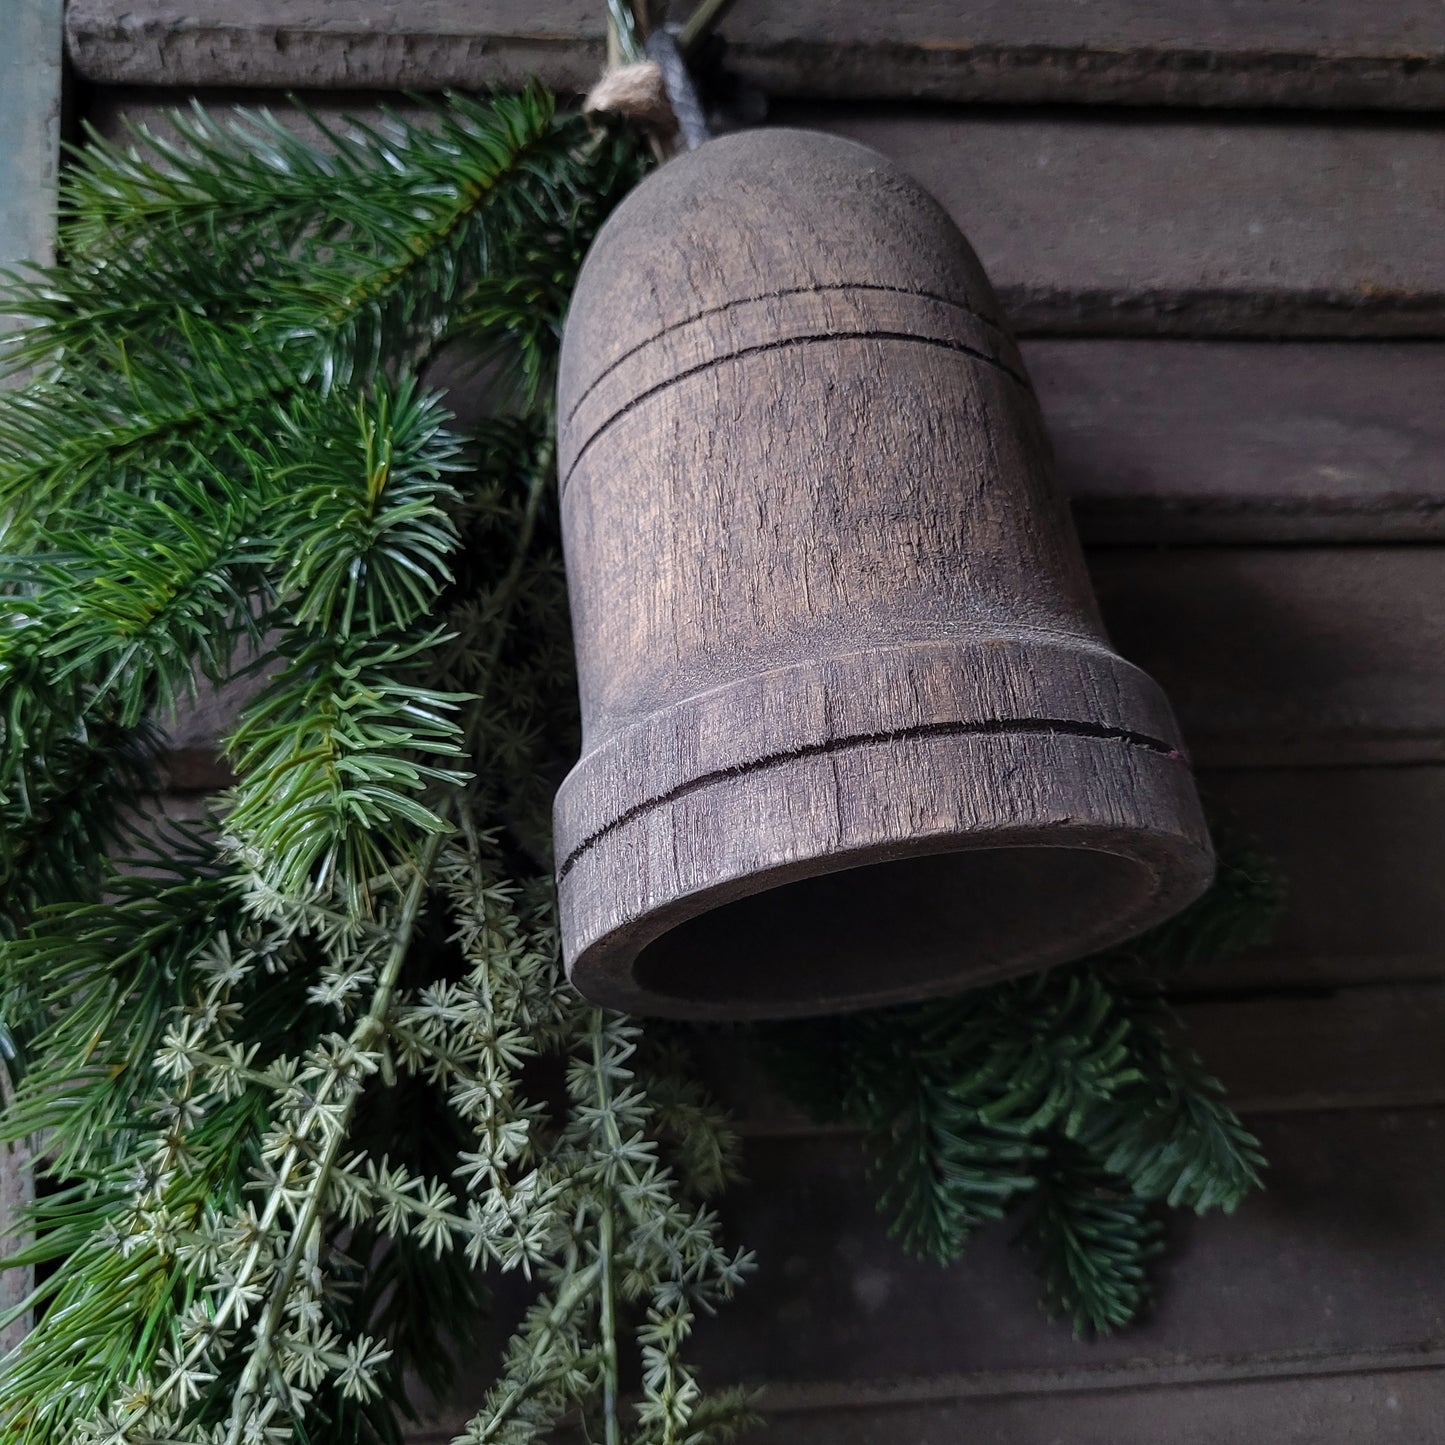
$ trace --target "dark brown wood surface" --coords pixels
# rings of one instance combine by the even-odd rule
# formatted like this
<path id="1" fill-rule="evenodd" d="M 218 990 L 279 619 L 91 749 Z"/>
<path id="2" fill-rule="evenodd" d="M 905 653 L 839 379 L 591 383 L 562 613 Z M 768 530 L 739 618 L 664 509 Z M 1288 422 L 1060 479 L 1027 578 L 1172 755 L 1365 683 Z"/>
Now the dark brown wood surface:
<path id="1" fill-rule="evenodd" d="M 1114 543 L 1440 541 L 1445 537 L 1445 345 L 1430 342 L 1361 343 L 1041 339 L 1024 343 L 1022 352 L 1038 392 L 1063 482 L 1084 540 Z"/>
<path id="2" fill-rule="evenodd" d="M 1106 622 L 1121 653 L 1161 681 L 1176 710 L 1189 746 L 1199 762 L 1214 766 L 1440 762 L 1445 759 L 1445 687 L 1441 686 L 1441 660 L 1445 655 L 1445 552 L 1435 547 L 1203 547 L 1094 549 L 1088 559 Z"/>
<path id="3" fill-rule="evenodd" d="M 1070 497 L 1077 526 L 1086 543 L 1437 542 L 1445 533 L 1445 345 L 1432 342 L 1252 342 L 1072 338 L 1025 340 L 1020 350 L 1039 396 L 1062 484 Z M 451 389 L 448 403 L 466 417 L 485 406 L 485 377 L 449 356 L 428 379 Z"/>
<path id="4" fill-rule="evenodd" d="M 1113 0 L 1066 6 L 1054 0 L 927 0 L 884 8 L 863 0 L 740 0 L 721 25 L 732 68 L 770 93 L 852 98 L 1203 105 L 1435 108 L 1445 102 L 1445 19 L 1431 0 L 1167 0 L 1149 5 Z M 210 86 L 433 88 L 516 84 L 531 72 L 562 90 L 586 90 L 603 65 L 603 6 L 585 0 L 495 0 L 482 6 L 462 0 L 413 0 L 404 6 L 364 0 L 70 0 L 69 32 L 71 60 L 86 78 L 106 82 Z"/>
<path id="5" fill-rule="evenodd" d="M 1286 888 L 1284 910 L 1273 940 L 1242 955 L 1185 975 L 1178 986 L 1191 990 L 1229 990 L 1244 998 L 1258 992 L 1329 990 L 1359 982 L 1445 982 L 1445 782 L 1445 768 L 1424 766 L 1338 767 L 1206 771 L 1200 778 L 1207 804 L 1257 839 Z"/>

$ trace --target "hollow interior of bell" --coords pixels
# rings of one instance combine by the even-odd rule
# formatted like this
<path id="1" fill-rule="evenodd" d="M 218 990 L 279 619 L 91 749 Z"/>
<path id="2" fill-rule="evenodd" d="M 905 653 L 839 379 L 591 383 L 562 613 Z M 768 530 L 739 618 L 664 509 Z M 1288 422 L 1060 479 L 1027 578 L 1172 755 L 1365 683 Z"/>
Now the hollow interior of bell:
<path id="1" fill-rule="evenodd" d="M 1154 872 L 1132 858 L 1095 849 L 1058 846 L 1012 846 L 973 849 L 879 862 L 792 881 L 721 904 L 678 924 L 643 948 L 632 968 L 637 985 L 663 1003 L 670 999 L 716 1017 L 777 1017 L 834 1012 L 956 991 L 1081 956 L 1138 931 L 1156 883 Z"/>

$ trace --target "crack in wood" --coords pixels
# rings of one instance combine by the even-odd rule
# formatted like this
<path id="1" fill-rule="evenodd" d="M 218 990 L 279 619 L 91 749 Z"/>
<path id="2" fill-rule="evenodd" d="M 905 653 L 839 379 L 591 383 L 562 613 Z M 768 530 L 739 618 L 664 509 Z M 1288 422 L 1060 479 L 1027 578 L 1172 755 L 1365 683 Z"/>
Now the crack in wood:
<path id="1" fill-rule="evenodd" d="M 734 778 L 778 767 L 797 760 L 825 756 L 864 747 L 928 738 L 1011 734 L 1049 734 L 1120 742 L 1188 765 L 1188 758 L 1169 742 L 1148 735 L 1113 726 L 1061 719 L 993 719 L 989 720 L 932 723 L 835 739 L 769 754 L 741 765 L 712 770 L 629 808 L 578 843 L 558 868 L 558 880 L 568 875 L 582 857 L 607 836 L 655 807 L 666 805 L 729 778 Z"/>

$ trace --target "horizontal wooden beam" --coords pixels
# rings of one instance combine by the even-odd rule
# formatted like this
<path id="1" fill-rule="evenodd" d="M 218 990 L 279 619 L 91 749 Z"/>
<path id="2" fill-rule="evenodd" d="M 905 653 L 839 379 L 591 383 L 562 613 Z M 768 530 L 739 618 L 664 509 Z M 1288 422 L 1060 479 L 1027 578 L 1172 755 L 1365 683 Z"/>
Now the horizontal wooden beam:
<path id="1" fill-rule="evenodd" d="M 784 119 L 850 136 L 900 160 L 950 210 L 980 255 L 1015 326 L 1022 334 L 1304 337 L 1425 336 L 1445 334 L 1445 249 L 1437 244 L 1438 218 L 1445 206 L 1445 130 L 1429 123 L 1290 123 L 1256 118 L 1098 115 L 938 114 L 834 108 L 789 108 Z"/>
<path id="2" fill-rule="evenodd" d="M 1180 547 L 1093 549 L 1088 558 L 1106 624 L 1121 653 L 1157 678 L 1170 697 L 1196 760 L 1212 767 L 1445 762 L 1445 690 L 1440 687 L 1440 658 L 1445 655 L 1445 550 L 1432 547 Z"/>
<path id="3" fill-rule="evenodd" d="M 1303 1358 L 1295 1354 L 1180 1366 L 1140 1382 L 1132 1374 L 1116 1380 L 1088 1368 L 896 1381 L 880 1387 L 850 1385 L 772 1386 L 760 1391 L 757 1406 L 766 1419 L 767 1440 L 785 1445 L 932 1445 L 947 1441 L 1005 1441 L 1013 1445 L 1155 1445 L 1212 1445 L 1243 1440 L 1308 1441 L 1310 1445 L 1420 1445 L 1445 1406 L 1445 1351 L 1402 1350 Z M 405 1435 L 409 1445 L 447 1445 L 465 1432 L 471 1411 L 451 1408 Z M 580 1436 L 564 1437 L 567 1445 L 586 1445 Z M 1249 1421 L 1250 1435 L 1238 1434 L 1240 1420 Z"/>
<path id="4" fill-rule="evenodd" d="M 1426 342 L 1251 342 L 1120 339 L 1038 339 L 1023 342 L 1023 355 L 1043 408 L 1059 472 L 1084 540 L 1102 544 L 1445 541 L 1445 344 Z M 427 379 L 449 390 L 448 405 L 464 419 L 488 412 L 488 376 L 448 354 Z"/>
<path id="5" fill-rule="evenodd" d="M 1236 957 L 1190 971 L 1177 978 L 1178 988 L 1195 991 L 1328 990 L 1356 983 L 1445 982 L 1445 789 L 1445 767 L 1395 767 L 1254 769 L 1204 772 L 1200 783 L 1210 808 L 1255 838 L 1285 888 L 1284 910 L 1273 939 Z"/>
<path id="6" fill-rule="evenodd" d="M 1321 1364 L 1317 1369 L 1277 1379 L 1243 1379 L 1166 1389 L 1120 1381 L 1078 1393 L 1051 1392 L 1042 1396 L 1022 1396 L 1006 1380 L 997 1395 L 907 1406 L 887 1404 L 849 1408 L 833 1402 L 829 1391 L 814 1405 L 809 1391 L 793 1394 L 789 1414 L 776 1414 L 771 1391 L 761 1401 L 769 1425 L 768 1438 L 777 1445 L 874 1445 L 884 1438 L 892 1445 L 925 1445 L 954 1440 L 1007 1441 L 1009 1445 L 1133 1445 L 1165 1440 L 1171 1445 L 1214 1445 L 1233 1440 L 1309 1441 L 1309 1445 L 1414 1445 L 1428 1437 L 1445 1407 L 1445 1375 L 1435 1359 L 1402 1352 L 1403 1368 L 1375 1373 Z"/>
<path id="7" fill-rule="evenodd" d="M 1084 539 L 1101 543 L 1445 541 L 1445 345 L 1415 342 L 1366 344 L 1112 340 L 1035 340 L 1022 348 L 1052 435 L 1057 463 Z"/>
<path id="8" fill-rule="evenodd" d="M 1251 1116 L 1329 1109 L 1408 1107 L 1445 1104 L 1445 988 L 1434 986 L 1344 989 L 1327 996 L 1200 1000 L 1179 1006 L 1191 1043 L 1228 1087 L 1232 1104 Z"/>
<path id="9" fill-rule="evenodd" d="M 771 94 L 841 98 L 896 98 L 959 101 L 1433 109 L 1445 104 L 1445 20 L 1431 0 L 1299 0 L 1287 6 L 1256 0 L 1230 4 L 1168 0 L 1149 6 L 1114 0 L 1069 7 L 1050 0 L 978 0 L 966 7 L 941 0 L 884 8 L 857 0 L 739 0 L 722 25 L 730 69 Z M 288 88 L 468 88 L 517 84 L 529 73 L 566 92 L 586 89 L 603 65 L 603 5 L 582 0 L 498 0 L 483 6 L 460 0 L 418 0 L 401 7 L 373 0 L 171 0 L 70 0 L 68 26 L 71 55 L 82 75 L 108 83 L 199 86 L 255 85 Z"/>
<path id="10" fill-rule="evenodd" d="M 1445 983 L 1342 988 L 1329 993 L 1196 997 L 1175 1004 L 1188 1041 L 1228 1089 L 1231 1105 L 1257 1122 L 1261 1117 L 1332 1110 L 1370 1110 L 1445 1106 Z M 745 1137 L 757 1140 L 853 1136 L 848 1127 L 817 1125 L 775 1088 L 745 1040 L 727 1033 L 700 1036 L 695 1052 L 698 1064 L 714 1093 L 735 1116 Z M 1207 971 L 1199 970 L 1196 977 L 1176 981 L 1207 986 Z"/>
<path id="11" fill-rule="evenodd" d="M 1439 685 L 1440 658 L 1445 655 L 1445 549 L 1434 547 L 1190 547 L 1093 549 L 1088 557 L 1107 627 L 1123 655 L 1155 676 L 1171 698 L 1197 764 L 1218 769 L 1445 763 L 1445 692 Z M 221 696 L 208 695 L 169 726 L 173 755 L 168 786 L 177 791 L 211 789 L 230 781 L 215 761 L 218 743 L 233 727 L 242 700 L 260 684 L 254 680 Z"/>
<path id="12" fill-rule="evenodd" d="M 767 1261 L 756 1282 L 719 1321 L 711 1343 L 712 1369 L 722 1377 L 801 1386 L 881 1385 L 892 1379 L 1081 1369 L 1114 1386 L 1169 1382 L 1172 1367 L 1235 1359 L 1246 1376 L 1255 1356 L 1342 1357 L 1381 1347 L 1441 1349 L 1438 1277 L 1421 1275 L 1420 1263 L 1445 1251 L 1445 1215 L 1438 1207 L 1436 1166 L 1445 1166 L 1445 1111 L 1307 1113 L 1255 1122 L 1270 1166 L 1265 1190 L 1246 1201 L 1233 1217 L 1179 1218 L 1175 1254 L 1165 1271 L 1160 1309 L 1141 1327 L 1081 1351 L 1066 1329 L 1046 1324 L 1035 1311 L 1036 1289 L 1024 1263 L 1007 1247 L 1008 1231 L 989 1231 L 949 1270 L 909 1258 L 886 1234 L 864 1152 L 853 1139 L 753 1141 L 747 1149 L 748 1183 L 735 1190 L 728 1231 Z"/>
<path id="13" fill-rule="evenodd" d="M 1204 772 L 1199 780 L 1212 809 L 1256 840 L 1285 888 L 1284 910 L 1273 939 L 1238 956 L 1185 972 L 1174 981 L 1177 988 L 1195 996 L 1268 992 L 1318 995 L 1356 985 L 1445 982 L 1445 809 L 1445 767 L 1396 767 L 1252 769 Z M 205 815 L 206 799 L 201 791 L 165 798 L 165 811 L 193 819 Z M 189 760 L 205 788 L 220 782 L 213 751 Z M 188 760 L 171 755 L 171 768 L 177 772 Z"/>
<path id="14" fill-rule="evenodd" d="M 26 261 L 50 261 L 54 253 L 63 92 L 63 0 L 28 0 L 8 14 L 4 44 L 0 48 L 0 222 L 0 269 Z M 15 1233 L 16 1217 L 34 1199 L 30 1147 L 25 1141 L 16 1141 L 0 1147 L 0 1260 L 25 1248 L 25 1236 Z M 34 1283 L 34 1270 L 28 1266 L 4 1268 L 0 1275 L 0 1316 L 26 1300 Z M 0 1329 L 0 1354 L 19 1345 L 31 1323 L 27 1312 Z M 0 1059 L 0 1086 L 9 1097 L 8 1060 Z M 13 319 L 0 314 L 0 336 L 13 324 Z M 0 382 L 0 386 L 16 386 L 21 379 L 13 376 Z"/>

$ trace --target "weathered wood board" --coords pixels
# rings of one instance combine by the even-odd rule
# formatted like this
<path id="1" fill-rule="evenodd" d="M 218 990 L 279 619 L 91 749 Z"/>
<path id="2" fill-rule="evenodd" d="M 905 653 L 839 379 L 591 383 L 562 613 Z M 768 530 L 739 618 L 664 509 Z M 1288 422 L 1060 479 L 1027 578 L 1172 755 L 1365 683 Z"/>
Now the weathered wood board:
<path id="1" fill-rule="evenodd" d="M 842 133 L 901 160 L 952 212 L 980 254 L 1017 329 L 1026 334 L 1101 334 L 1305 336 L 1439 335 L 1445 318 L 1445 249 L 1436 244 L 1445 203 L 1445 129 L 1395 120 L 1324 124 L 1244 118 L 967 112 L 959 115 L 901 111 L 788 108 L 786 121 Z"/>
<path id="2" fill-rule="evenodd" d="M 1284 1365 L 1277 1378 L 1218 1381 L 1202 1386 L 1077 1391 L 1058 1384 L 1042 1393 L 982 1395 L 931 1402 L 884 1398 L 866 1405 L 829 1405 L 803 1395 L 787 1409 L 780 1391 L 770 1393 L 765 1429 L 748 1438 L 784 1445 L 1006 1445 L 1262 1445 L 1419 1445 L 1434 1438 L 1431 1432 L 1445 1408 L 1445 1376 L 1435 1355 L 1406 1356 L 1395 1369 L 1382 1369 L 1376 1356 L 1363 1356 L 1328 1374 L 1296 1376 Z M 460 1412 L 407 1435 L 412 1445 L 448 1445 L 464 1428 L 466 1416 Z"/>
<path id="3" fill-rule="evenodd" d="M 1233 1106 L 1248 1114 L 1299 1114 L 1313 1111 L 1445 1107 L 1445 986 L 1440 983 L 1345 987 L 1332 991 L 1209 995 L 1204 971 L 1173 980 L 1175 1009 L 1189 1044 L 1226 1086 Z M 780 1091 L 753 1050 L 747 1034 L 699 1033 L 692 1038 L 695 1062 L 713 1094 L 733 1115 L 742 1134 L 749 1139 L 852 1137 L 852 1128 L 842 1124 L 818 1125 Z"/>
<path id="4" fill-rule="evenodd" d="M 1277 998 L 1199 999 L 1179 1006 L 1191 1043 L 1227 1086 L 1235 1106 L 1249 1112 L 1276 1113 L 1335 1108 L 1382 1108 L 1445 1105 L 1445 989 L 1438 984 L 1380 988 L 1354 988 L 1319 997 L 1285 995 Z"/>
<path id="5" fill-rule="evenodd" d="M 1433 547 L 1194 547 L 1093 549 L 1087 556 L 1106 622 L 1121 653 L 1160 681 L 1173 704 L 1197 764 L 1213 768 L 1426 763 L 1445 761 L 1445 697 L 1439 685 L 1440 658 L 1445 655 L 1445 552 Z M 215 787 L 226 781 L 210 764 L 216 742 L 233 724 L 239 694 L 204 699 L 171 729 L 177 789 Z"/>
<path id="6" fill-rule="evenodd" d="M 1380 1371 L 1376 1361 L 1361 1361 L 1356 1368 L 1318 1377 L 1219 1382 L 1213 1386 L 1069 1393 L 1063 1391 L 1025 1398 L 1002 1396 L 907 1406 L 883 1405 L 854 1410 L 802 1408 L 787 1414 L 769 1414 L 767 1440 L 778 1445 L 941 1445 L 945 1442 L 997 1442 L 1001 1445 L 1261 1445 L 1361 1445 L 1417 1445 L 1430 1439 L 1445 1407 L 1445 1374 L 1432 1359 L 1408 1362 L 1403 1370 Z"/>
<path id="7" fill-rule="evenodd" d="M 1121 653 L 1160 681 L 1173 702 L 1196 760 L 1209 766 L 1410 763 L 1445 760 L 1445 691 L 1439 683 L 1445 653 L 1445 551 L 1431 547 L 1180 547 L 1093 549 L 1088 559 L 1106 621 Z"/>
<path id="8" fill-rule="evenodd" d="M 1286 886 L 1285 906 L 1273 941 L 1236 958 L 1182 975 L 1177 986 L 1192 990 L 1309 990 L 1369 981 L 1445 981 L 1445 768 L 1399 767 L 1256 769 L 1205 772 L 1200 781 L 1206 802 L 1256 838 Z"/>
<path id="9" fill-rule="evenodd" d="M 9 268 L 25 261 L 48 262 L 54 253 L 56 186 L 59 166 L 62 105 L 62 0 L 25 0 L 10 18 L 0 56 L 0 268 Z M 24 1207 L 33 1194 L 29 1148 L 19 1143 L 0 1146 L 0 1229 L 8 1229 L 15 1212 Z M 24 1301 L 33 1283 L 31 1270 L 15 1268 L 0 1272 L 0 1314 Z M 0 1352 L 15 1346 L 28 1328 L 23 1317 L 0 1332 Z M 10 1255 L 22 1246 L 23 1239 L 0 1238 L 0 1255 Z M 0 1088 L 9 1089 L 5 1063 L 0 1061 Z M 14 320 L 0 313 L 0 336 Z"/>
<path id="10" fill-rule="evenodd" d="M 982 259 L 1015 328 L 1027 335 L 1167 335 L 1185 337 L 1423 337 L 1445 335 L 1445 248 L 1437 244 L 1445 208 L 1445 130 L 1429 122 L 1354 118 L 1330 126 L 1310 119 L 1010 111 L 912 112 L 880 109 L 788 107 L 779 119 L 849 135 L 899 159 L 951 210 Z M 91 96 L 90 118 L 104 134 L 117 135 L 122 117 L 151 122 L 188 94 L 105 89 Z M 311 96 L 322 115 L 375 112 L 376 96 L 354 99 Z M 212 101 L 275 103 L 274 97 L 221 94 Z"/>
<path id="11" fill-rule="evenodd" d="M 1023 355 L 1041 400 L 1061 476 L 1085 540 L 1104 543 L 1425 541 L 1445 539 L 1445 346 L 1432 343 L 1250 343 L 1135 340 L 1041 339 L 1024 343 Z"/>
<path id="12" fill-rule="evenodd" d="M 1195 762 L 1207 768 L 1343 766 L 1445 762 L 1445 695 L 1439 685 L 1440 658 L 1445 655 L 1445 552 L 1433 547 L 1192 547 L 1096 549 L 1086 554 L 1107 625 L 1121 653 L 1161 682 L 1178 714 Z M 232 727 L 241 691 L 223 698 L 209 696 L 170 729 L 177 754 L 173 786 L 180 790 L 221 786 L 227 777 L 211 765 L 215 743 Z"/>
<path id="13" fill-rule="evenodd" d="M 1183 973 L 1175 985 L 1186 993 L 1320 993 L 1349 985 L 1445 981 L 1445 816 L 1445 767 L 1247 769 L 1203 772 L 1200 779 L 1206 802 L 1256 838 L 1286 888 L 1285 907 L 1273 940 L 1238 957 Z M 211 789 L 219 783 L 213 751 L 170 756 L 173 772 Z M 198 791 L 172 797 L 166 810 L 180 816 L 204 816 L 203 795 Z"/>
<path id="14" fill-rule="evenodd" d="M 1287 6 L 1263 0 L 1170 0 L 1147 7 L 1121 0 L 1062 6 L 1054 0 L 977 0 L 964 8 L 945 0 L 882 8 L 855 0 L 740 0 L 720 27 L 735 71 L 772 94 L 963 101 L 1433 108 L 1445 103 L 1445 18 L 1431 0 L 1299 0 Z M 297 87 L 464 88 L 517 83 L 530 72 L 562 90 L 585 90 L 603 65 L 603 6 L 583 0 L 497 0 L 483 7 L 460 0 L 416 0 L 402 8 L 375 0 L 153 0 L 70 0 L 68 29 L 71 55 L 83 75 L 103 82 Z"/>
<path id="15" fill-rule="evenodd" d="M 845 1391 L 944 1377 L 963 1395 L 969 1378 L 981 1374 L 996 1391 L 1015 1370 L 1034 1382 L 1054 1370 L 1116 1385 L 1176 1382 L 1181 1365 L 1212 1374 L 1251 1373 L 1246 1361 L 1294 1360 L 1298 1374 L 1329 1369 L 1329 1362 L 1388 1346 L 1399 1351 L 1440 1348 L 1445 1332 L 1445 1213 L 1438 1208 L 1438 1171 L 1445 1163 L 1445 1114 L 1423 1109 L 1397 1112 L 1364 1110 L 1252 1118 L 1270 1163 L 1266 1190 L 1248 1199 L 1233 1217 L 1179 1218 L 1174 1249 L 1162 1266 L 1160 1304 L 1152 1316 L 1121 1336 L 1080 1346 L 1065 1327 L 1047 1326 L 1035 1307 L 1036 1286 L 1026 1263 L 1008 1246 L 1009 1229 L 989 1231 L 949 1270 L 911 1258 L 887 1238 L 861 1148 L 854 1138 L 753 1140 L 747 1148 L 747 1183 L 737 1188 L 728 1207 L 728 1232 L 759 1251 L 759 1277 L 708 1330 L 707 1345 L 717 1377 L 827 1387 L 842 1400 Z"/>
<path id="16" fill-rule="evenodd" d="M 1432 342 L 1251 342 L 1070 338 L 1025 340 L 1020 350 L 1040 399 L 1060 476 L 1086 543 L 1377 542 L 1445 540 L 1445 347 Z M 449 356 L 430 379 L 451 389 L 448 403 L 464 417 L 481 413 L 486 405 L 486 377 Z"/>
<path id="17" fill-rule="evenodd" d="M 0 237 L 0 266 L 8 267 L 22 260 L 49 260 L 54 244 L 55 194 L 60 148 L 62 31 L 61 18 L 63 0 L 25 0 L 8 19 L 4 48 L 0 50 Z"/>

